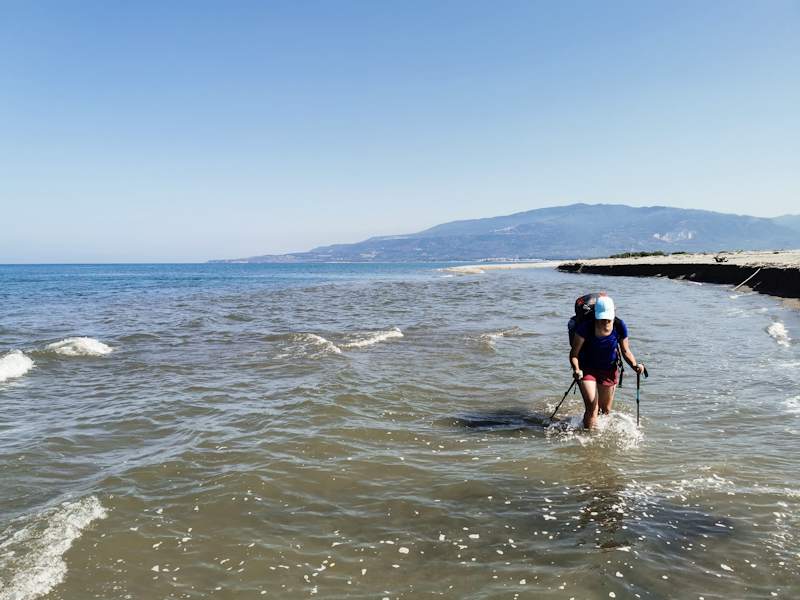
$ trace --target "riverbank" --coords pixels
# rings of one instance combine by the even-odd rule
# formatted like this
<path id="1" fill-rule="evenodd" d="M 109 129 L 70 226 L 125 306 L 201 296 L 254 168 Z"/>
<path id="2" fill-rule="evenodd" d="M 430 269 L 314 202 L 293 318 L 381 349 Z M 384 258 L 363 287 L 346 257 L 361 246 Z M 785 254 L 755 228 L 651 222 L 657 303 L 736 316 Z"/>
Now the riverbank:
<path id="1" fill-rule="evenodd" d="M 724 252 L 712 254 L 678 254 L 629 258 L 605 258 L 574 261 L 551 261 L 532 263 L 514 263 L 494 265 L 470 265 L 447 268 L 443 271 L 459 274 L 481 274 L 488 270 L 554 267 L 561 272 L 598 274 L 612 276 L 647 277 L 663 277 L 690 281 L 734 285 L 738 290 L 753 291 L 783 298 L 785 305 L 800 309 L 800 250 Z"/>
<path id="2" fill-rule="evenodd" d="M 735 285 L 737 290 L 752 291 L 784 298 L 784 304 L 800 309 L 800 250 L 778 251 L 756 251 L 733 253 L 699 254 L 685 254 L 634 258 L 596 259 L 559 263 L 557 270 L 564 272 L 636 277 L 663 277 L 698 282 Z"/>

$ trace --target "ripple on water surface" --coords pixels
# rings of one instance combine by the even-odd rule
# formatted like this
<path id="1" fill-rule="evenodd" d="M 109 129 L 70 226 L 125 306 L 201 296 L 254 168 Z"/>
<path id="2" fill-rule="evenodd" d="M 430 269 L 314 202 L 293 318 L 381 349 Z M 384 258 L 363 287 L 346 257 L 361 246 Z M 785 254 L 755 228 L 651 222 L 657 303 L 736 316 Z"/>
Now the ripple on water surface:
<path id="1" fill-rule="evenodd" d="M 432 595 L 451 598 L 732 597 L 750 599 L 797 596 L 799 491 L 797 446 L 798 388 L 790 365 L 798 364 L 795 315 L 758 295 L 736 296 L 717 286 L 685 286 L 669 281 L 567 275 L 541 269 L 449 278 L 423 267 L 225 265 L 87 268 L 57 282 L 58 293 L 41 294 L 31 309 L 31 288 L 10 292 L 3 332 L 16 351 L 0 355 L 0 367 L 28 366 L 1 387 L 6 403 L 0 505 L 5 524 L 0 542 L 0 597 L 247 597 L 399 598 Z M 632 350 L 652 375 L 641 383 L 639 428 L 635 376 L 617 390 L 613 411 L 590 433 L 581 429 L 581 396 L 567 395 L 554 423 L 549 418 L 570 383 L 565 324 L 577 296 L 596 290 L 610 293 L 630 330 Z M 91 332 L 92 337 L 66 337 L 64 331 Z"/>

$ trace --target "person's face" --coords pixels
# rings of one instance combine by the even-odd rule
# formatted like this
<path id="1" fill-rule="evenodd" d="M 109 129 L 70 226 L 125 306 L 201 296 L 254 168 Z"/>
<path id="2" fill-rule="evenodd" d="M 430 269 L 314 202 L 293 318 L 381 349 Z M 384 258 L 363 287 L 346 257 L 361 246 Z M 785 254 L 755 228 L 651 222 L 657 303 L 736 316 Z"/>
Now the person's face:
<path id="1" fill-rule="evenodd" d="M 612 321 L 611 319 L 598 319 L 598 321 L 599 325 L 603 328 L 607 328 Z"/>

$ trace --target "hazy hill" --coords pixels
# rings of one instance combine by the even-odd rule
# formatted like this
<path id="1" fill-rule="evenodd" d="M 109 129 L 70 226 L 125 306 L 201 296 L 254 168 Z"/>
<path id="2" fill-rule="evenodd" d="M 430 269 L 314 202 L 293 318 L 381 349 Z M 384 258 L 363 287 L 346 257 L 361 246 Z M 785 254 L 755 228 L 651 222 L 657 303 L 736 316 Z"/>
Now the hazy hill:
<path id="1" fill-rule="evenodd" d="M 792 215 L 789 214 L 778 217 L 771 219 L 779 224 L 790 227 L 795 230 L 800 231 L 800 215 Z"/>
<path id="2" fill-rule="evenodd" d="M 538 209 L 506 216 L 444 223 L 418 233 L 373 238 L 357 243 L 320 247 L 304 253 L 260 256 L 243 259 L 210 261 L 215 262 L 380 262 L 469 261 L 491 259 L 514 260 L 540 258 L 551 259 L 590 258 L 631 251 L 679 251 L 696 252 L 726 250 L 800 249 L 800 216 L 787 215 L 776 220 L 706 211 L 661 207 L 634 208 L 622 205 L 575 205 Z"/>

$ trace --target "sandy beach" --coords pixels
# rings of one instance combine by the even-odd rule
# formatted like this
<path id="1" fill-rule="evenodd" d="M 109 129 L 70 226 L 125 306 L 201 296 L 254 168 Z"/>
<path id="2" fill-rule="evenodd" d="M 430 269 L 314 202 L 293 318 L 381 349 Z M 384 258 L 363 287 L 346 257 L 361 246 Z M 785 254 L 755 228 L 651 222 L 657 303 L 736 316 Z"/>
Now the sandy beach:
<path id="1" fill-rule="evenodd" d="M 446 268 L 445 271 L 460 274 L 481 274 L 488 270 L 553 267 L 564 272 L 600 274 L 612 276 L 663 277 L 700 282 L 734 285 L 737 290 L 754 291 L 785 299 L 784 304 L 800 309 L 800 250 L 770 251 L 723 252 L 700 254 L 679 254 L 626 258 L 602 258 L 573 261 L 547 261 L 532 263 L 515 263 L 491 265 L 470 265 Z"/>
<path id="2" fill-rule="evenodd" d="M 573 261 L 563 261 L 558 264 L 578 263 L 588 266 L 655 265 L 673 265 L 678 264 L 709 265 L 726 264 L 731 265 L 759 267 L 796 268 L 800 267 L 800 250 L 780 250 L 778 251 L 761 251 L 727 252 L 700 254 L 675 254 L 660 256 L 650 256 L 638 258 L 602 258 Z"/>

